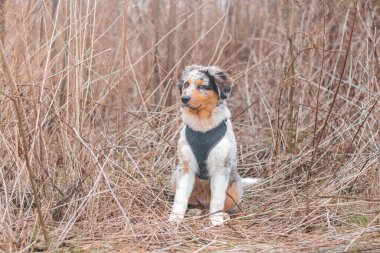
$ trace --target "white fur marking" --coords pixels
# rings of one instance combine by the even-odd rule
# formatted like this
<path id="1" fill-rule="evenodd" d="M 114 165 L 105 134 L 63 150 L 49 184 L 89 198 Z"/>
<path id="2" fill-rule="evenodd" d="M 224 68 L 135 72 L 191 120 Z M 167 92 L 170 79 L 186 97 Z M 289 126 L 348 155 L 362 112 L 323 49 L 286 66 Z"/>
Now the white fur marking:
<path id="1" fill-rule="evenodd" d="M 243 188 L 247 187 L 251 185 L 256 184 L 261 181 L 261 178 L 242 178 Z"/>

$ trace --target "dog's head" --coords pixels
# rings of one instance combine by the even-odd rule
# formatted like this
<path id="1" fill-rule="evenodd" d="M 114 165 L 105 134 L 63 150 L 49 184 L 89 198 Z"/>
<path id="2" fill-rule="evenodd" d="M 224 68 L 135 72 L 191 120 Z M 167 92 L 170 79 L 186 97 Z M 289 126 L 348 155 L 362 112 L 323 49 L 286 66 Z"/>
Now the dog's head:
<path id="1" fill-rule="evenodd" d="M 231 90 L 231 82 L 227 74 L 221 69 L 215 66 L 206 67 L 198 65 L 192 65 L 186 67 L 182 74 L 182 75 L 178 82 L 178 87 L 181 95 L 182 107 L 194 111 L 203 111 L 201 110 L 211 111 L 222 101 L 228 98 Z"/>

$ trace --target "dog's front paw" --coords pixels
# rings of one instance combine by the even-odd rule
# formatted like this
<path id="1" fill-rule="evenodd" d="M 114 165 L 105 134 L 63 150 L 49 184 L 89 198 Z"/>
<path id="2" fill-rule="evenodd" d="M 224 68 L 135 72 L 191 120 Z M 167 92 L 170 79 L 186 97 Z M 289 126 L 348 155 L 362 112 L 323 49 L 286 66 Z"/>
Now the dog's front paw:
<path id="1" fill-rule="evenodd" d="M 170 221 L 168 222 L 179 222 L 183 220 L 184 216 L 183 214 L 171 213 L 168 220 Z"/>
<path id="2" fill-rule="evenodd" d="M 213 226 L 218 226 L 223 225 L 224 221 L 229 219 L 229 217 L 227 213 L 216 213 L 218 214 L 214 214 L 210 216 L 210 220 Z"/>

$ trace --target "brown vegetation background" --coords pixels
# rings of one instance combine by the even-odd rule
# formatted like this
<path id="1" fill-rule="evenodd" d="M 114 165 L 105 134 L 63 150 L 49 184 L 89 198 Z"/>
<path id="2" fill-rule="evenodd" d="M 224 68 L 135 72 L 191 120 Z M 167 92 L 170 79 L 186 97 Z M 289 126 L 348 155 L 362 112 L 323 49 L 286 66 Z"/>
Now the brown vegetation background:
<path id="1" fill-rule="evenodd" d="M 380 1 L 258 0 L 131 1 L 0 0 L 0 50 L 1 54 L 0 91 L 0 251 L 32 250 L 101 252 L 142 250 L 193 251 L 221 250 L 240 251 L 375 251 L 380 250 L 380 213 L 379 56 Z M 248 189 L 240 208 L 222 228 L 211 228 L 205 211 L 200 217 L 190 213 L 185 221 L 178 225 L 169 224 L 167 220 L 173 196 L 168 186 L 169 177 L 176 164 L 176 141 L 180 125 L 177 78 L 184 66 L 193 64 L 218 65 L 229 73 L 234 82 L 233 94 L 228 103 L 233 115 L 233 124 L 238 143 L 238 165 L 241 176 L 263 177 L 262 182 Z"/>

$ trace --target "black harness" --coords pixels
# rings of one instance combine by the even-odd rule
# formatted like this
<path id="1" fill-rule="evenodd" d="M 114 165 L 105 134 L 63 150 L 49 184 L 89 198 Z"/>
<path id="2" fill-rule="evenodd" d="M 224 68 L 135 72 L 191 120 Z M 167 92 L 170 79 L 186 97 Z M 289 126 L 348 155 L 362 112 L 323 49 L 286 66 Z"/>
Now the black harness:
<path id="1" fill-rule="evenodd" d="M 207 162 L 208 156 L 211 151 L 220 141 L 224 136 L 227 130 L 227 126 L 225 120 L 214 128 L 208 131 L 204 132 L 196 131 L 192 129 L 188 126 L 186 126 L 185 133 L 186 139 L 193 153 L 196 158 L 198 167 L 198 171 L 196 175 L 203 180 L 209 180 L 209 175 L 207 166 Z"/>

